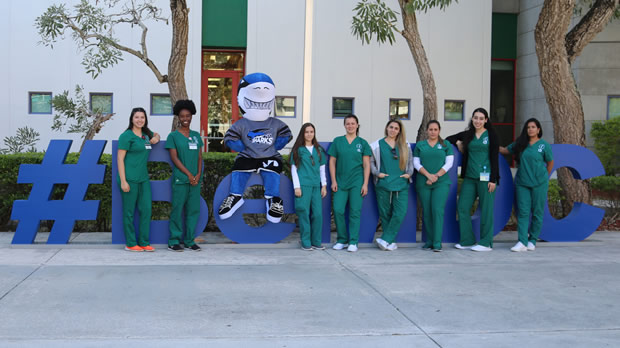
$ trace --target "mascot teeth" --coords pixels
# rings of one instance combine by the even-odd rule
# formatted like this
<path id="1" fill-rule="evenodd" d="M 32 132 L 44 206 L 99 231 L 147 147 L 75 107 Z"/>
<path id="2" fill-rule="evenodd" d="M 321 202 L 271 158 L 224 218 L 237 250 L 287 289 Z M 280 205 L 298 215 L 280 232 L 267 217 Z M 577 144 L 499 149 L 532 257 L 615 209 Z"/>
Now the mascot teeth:
<path id="1" fill-rule="evenodd" d="M 262 110 L 271 110 L 273 107 L 274 100 L 273 99 L 269 101 L 265 102 L 258 102 L 251 100 L 246 97 L 244 97 L 244 107 L 249 110 L 253 109 Z"/>

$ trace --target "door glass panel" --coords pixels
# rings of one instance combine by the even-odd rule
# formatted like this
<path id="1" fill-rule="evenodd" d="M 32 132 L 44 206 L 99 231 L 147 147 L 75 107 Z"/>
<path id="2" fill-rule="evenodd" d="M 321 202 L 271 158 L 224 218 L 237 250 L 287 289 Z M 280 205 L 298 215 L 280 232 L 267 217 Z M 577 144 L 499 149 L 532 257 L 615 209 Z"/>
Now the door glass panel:
<path id="1" fill-rule="evenodd" d="M 491 106 L 490 115 L 492 123 L 514 123 L 514 117 L 513 113 L 514 107 L 514 65 L 513 61 L 492 61 L 491 78 Z"/>
<path id="2" fill-rule="evenodd" d="M 244 53 L 240 52 L 203 52 L 203 70 L 218 70 L 239 71 L 243 71 L 244 57 Z"/>
<path id="3" fill-rule="evenodd" d="M 223 138 L 226 132 L 230 127 L 232 123 L 232 99 L 233 95 L 232 82 L 232 78 L 222 78 L 210 77 L 208 80 L 208 130 L 208 151 L 225 152 L 230 151 L 223 144 Z"/>

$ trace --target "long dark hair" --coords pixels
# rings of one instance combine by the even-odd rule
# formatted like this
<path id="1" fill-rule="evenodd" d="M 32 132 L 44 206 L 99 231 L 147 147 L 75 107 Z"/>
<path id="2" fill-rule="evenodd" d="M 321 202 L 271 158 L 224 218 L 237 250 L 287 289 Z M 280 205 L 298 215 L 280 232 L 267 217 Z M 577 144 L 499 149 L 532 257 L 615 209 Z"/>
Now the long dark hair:
<path id="1" fill-rule="evenodd" d="M 154 137 L 153 136 L 153 132 L 148 128 L 148 119 L 147 114 L 144 108 L 140 107 L 137 107 L 132 109 L 129 120 L 129 124 L 127 130 L 132 130 L 133 128 L 133 118 L 135 114 L 135 113 L 140 112 L 144 113 L 145 117 L 145 121 L 144 125 L 142 129 L 143 134 L 145 134 L 150 138 Z"/>
<path id="2" fill-rule="evenodd" d="M 516 162 L 520 164 L 520 157 L 522 152 L 526 149 L 529 144 L 529 137 L 527 131 L 528 126 L 532 121 L 536 125 L 539 130 L 538 135 L 539 138 L 542 138 L 543 133 L 541 125 L 539 121 L 535 118 L 531 118 L 526 121 L 524 125 L 521 133 L 515 142 L 515 146 L 513 151 Z"/>
<path id="3" fill-rule="evenodd" d="M 480 107 L 475 109 L 472 113 L 472 117 L 466 130 L 466 134 L 464 138 L 463 144 L 465 151 L 467 151 L 468 145 L 475 136 L 475 128 L 473 124 L 473 116 L 477 113 L 482 113 L 487 121 L 484 124 L 484 128 L 488 130 L 489 136 L 493 133 L 496 133 L 493 127 L 487 111 L 483 108 Z"/>
<path id="4" fill-rule="evenodd" d="M 344 117 L 343 125 L 344 124 L 346 124 L 346 120 L 350 118 L 356 119 L 355 120 L 358 125 L 356 132 L 356 135 L 359 135 L 359 127 L 360 129 L 359 121 L 356 115 L 352 114 L 348 114 L 348 115 Z"/>
<path id="5" fill-rule="evenodd" d="M 437 125 L 440 131 L 441 130 L 441 126 L 439 122 L 440 121 L 434 120 L 430 120 L 427 124 L 426 129 L 427 131 L 431 124 L 437 124 Z M 445 143 L 442 137 L 440 136 L 438 136 L 438 140 L 442 146 L 445 146 Z"/>
<path id="6" fill-rule="evenodd" d="M 315 133 L 313 138 L 312 143 L 319 157 L 319 164 L 322 159 L 321 148 L 316 139 L 316 130 L 315 126 L 311 123 L 304 123 L 301 128 L 297 138 L 294 144 L 291 152 L 291 156 L 293 156 L 293 160 L 295 164 L 298 168 L 300 165 L 300 160 L 298 152 L 298 149 L 305 146 L 305 134 L 306 128 L 311 127 L 314 129 Z"/>

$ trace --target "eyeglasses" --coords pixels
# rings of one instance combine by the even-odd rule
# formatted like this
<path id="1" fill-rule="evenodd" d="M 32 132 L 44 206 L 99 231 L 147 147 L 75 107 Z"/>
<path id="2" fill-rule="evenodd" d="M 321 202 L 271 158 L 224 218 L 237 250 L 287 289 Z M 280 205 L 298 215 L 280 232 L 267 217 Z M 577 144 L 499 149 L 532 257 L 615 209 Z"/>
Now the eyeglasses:
<path id="1" fill-rule="evenodd" d="M 391 150 L 392 156 L 393 154 L 393 159 L 398 159 L 398 156 L 396 152 L 396 148 L 392 148 Z"/>

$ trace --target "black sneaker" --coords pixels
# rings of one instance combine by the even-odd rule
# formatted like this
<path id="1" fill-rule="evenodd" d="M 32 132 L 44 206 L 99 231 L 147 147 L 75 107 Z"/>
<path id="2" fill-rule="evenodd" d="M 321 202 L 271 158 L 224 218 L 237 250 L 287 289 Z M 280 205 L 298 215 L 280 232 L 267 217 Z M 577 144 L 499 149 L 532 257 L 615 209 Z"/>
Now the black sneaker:
<path id="1" fill-rule="evenodd" d="M 226 219 L 232 216 L 236 210 L 242 206 L 244 202 L 242 196 L 230 194 L 230 195 L 226 197 L 220 206 L 218 213 L 221 220 Z"/>
<path id="2" fill-rule="evenodd" d="M 273 197 L 266 200 L 266 205 L 268 210 L 267 213 L 267 220 L 273 223 L 278 223 L 280 222 L 284 212 L 283 202 L 281 198 L 277 197 Z"/>
<path id="3" fill-rule="evenodd" d="M 197 245 L 199 244 L 193 244 L 193 245 L 189 247 L 185 246 L 185 250 L 186 249 L 193 251 L 200 251 L 202 250 L 200 246 Z"/>
<path id="4" fill-rule="evenodd" d="M 184 250 L 184 248 L 179 244 L 174 244 L 176 245 L 168 246 L 168 250 L 173 251 L 179 252 L 183 252 Z"/>

